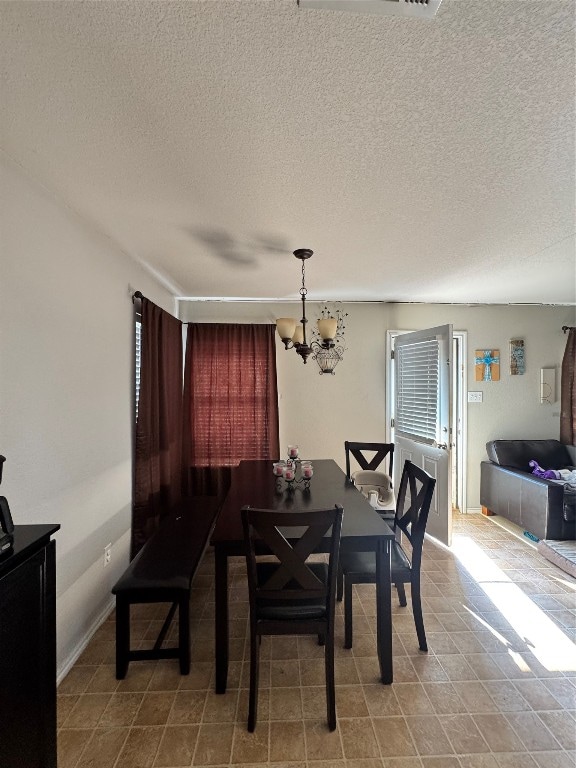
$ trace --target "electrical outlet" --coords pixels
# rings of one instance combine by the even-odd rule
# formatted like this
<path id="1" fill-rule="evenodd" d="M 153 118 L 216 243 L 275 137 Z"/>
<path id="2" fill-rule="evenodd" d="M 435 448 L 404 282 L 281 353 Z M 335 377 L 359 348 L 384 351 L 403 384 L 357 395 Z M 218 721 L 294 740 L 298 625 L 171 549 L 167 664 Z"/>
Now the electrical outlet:
<path id="1" fill-rule="evenodd" d="M 107 566 L 111 561 L 112 548 L 112 544 L 110 543 L 105 546 L 104 551 L 104 566 Z"/>
<path id="2" fill-rule="evenodd" d="M 483 402 L 483 392 L 481 391 L 468 391 L 468 398 L 467 398 L 469 403 L 479 403 Z"/>

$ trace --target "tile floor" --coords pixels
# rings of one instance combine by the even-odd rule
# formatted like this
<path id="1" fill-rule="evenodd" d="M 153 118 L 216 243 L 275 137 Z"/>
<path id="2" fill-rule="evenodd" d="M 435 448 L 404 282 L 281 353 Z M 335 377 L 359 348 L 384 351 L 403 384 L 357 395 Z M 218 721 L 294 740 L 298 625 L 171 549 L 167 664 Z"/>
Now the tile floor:
<path id="1" fill-rule="evenodd" d="M 194 582 L 192 672 L 180 677 L 175 661 L 131 663 L 126 679 L 118 683 L 114 675 L 114 616 L 102 625 L 58 689 L 58 768 L 174 768 L 181 766 L 273 766 L 280 768 L 563 768 L 576 767 L 576 581 L 545 560 L 532 547 L 484 517 L 475 514 L 455 517 L 454 552 L 425 542 L 423 573 L 424 614 L 430 653 L 419 653 L 410 605 L 402 610 L 394 598 L 394 685 L 378 684 L 374 631 L 374 586 L 356 587 L 354 650 L 344 651 L 341 605 L 338 609 L 336 666 L 338 729 L 329 733 L 325 720 L 322 651 L 312 638 L 273 638 L 262 644 L 262 674 L 257 729 L 253 735 L 246 731 L 248 670 L 246 634 L 248 609 L 243 560 L 231 565 L 231 663 L 228 693 L 217 697 L 213 691 L 213 561 L 209 551 Z M 165 613 L 157 606 L 141 606 L 132 628 L 144 643 L 155 637 Z"/>

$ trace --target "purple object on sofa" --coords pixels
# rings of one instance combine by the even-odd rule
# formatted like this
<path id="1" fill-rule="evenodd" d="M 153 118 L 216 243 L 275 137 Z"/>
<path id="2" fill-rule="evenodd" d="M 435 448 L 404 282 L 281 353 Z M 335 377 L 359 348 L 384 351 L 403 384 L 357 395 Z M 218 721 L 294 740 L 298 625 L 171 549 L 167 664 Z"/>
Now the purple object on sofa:
<path id="1" fill-rule="evenodd" d="M 485 444 L 489 460 L 481 462 L 481 477 L 480 500 L 482 506 L 491 513 L 505 517 L 540 539 L 571 540 L 576 539 L 576 493 L 567 489 L 560 482 L 539 477 L 531 473 L 529 462 L 534 459 L 543 469 L 574 469 L 574 464 L 568 448 L 557 440 L 495 440 Z"/>

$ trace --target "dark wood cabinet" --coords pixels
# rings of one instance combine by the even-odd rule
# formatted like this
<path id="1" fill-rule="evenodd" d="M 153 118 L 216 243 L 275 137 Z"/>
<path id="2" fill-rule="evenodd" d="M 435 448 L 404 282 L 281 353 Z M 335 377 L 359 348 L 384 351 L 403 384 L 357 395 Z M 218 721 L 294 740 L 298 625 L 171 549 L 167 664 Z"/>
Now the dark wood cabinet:
<path id="1" fill-rule="evenodd" d="M 50 538 L 60 525 L 21 525 L 15 527 L 13 548 L 0 557 L 0 764 L 12 768 L 56 768 L 56 640 L 55 617 L 55 542 Z"/>

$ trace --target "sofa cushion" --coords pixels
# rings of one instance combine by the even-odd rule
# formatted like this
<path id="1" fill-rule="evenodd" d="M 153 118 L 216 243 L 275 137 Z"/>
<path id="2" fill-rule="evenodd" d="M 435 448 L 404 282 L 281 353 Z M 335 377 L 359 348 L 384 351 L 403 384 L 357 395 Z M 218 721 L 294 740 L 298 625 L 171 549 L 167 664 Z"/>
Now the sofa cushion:
<path id="1" fill-rule="evenodd" d="M 488 442 L 486 446 L 488 457 L 493 463 L 531 473 L 529 462 L 534 459 L 543 469 L 558 469 L 571 468 L 571 457 L 565 445 L 557 440 L 550 439 L 546 440 L 496 440 Z"/>

